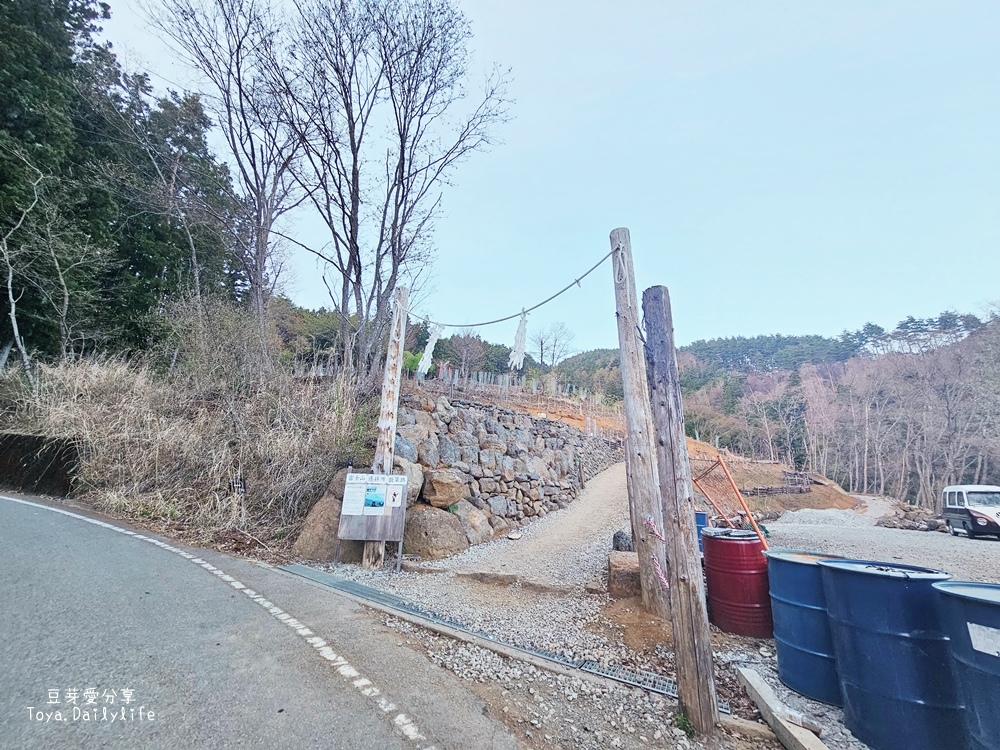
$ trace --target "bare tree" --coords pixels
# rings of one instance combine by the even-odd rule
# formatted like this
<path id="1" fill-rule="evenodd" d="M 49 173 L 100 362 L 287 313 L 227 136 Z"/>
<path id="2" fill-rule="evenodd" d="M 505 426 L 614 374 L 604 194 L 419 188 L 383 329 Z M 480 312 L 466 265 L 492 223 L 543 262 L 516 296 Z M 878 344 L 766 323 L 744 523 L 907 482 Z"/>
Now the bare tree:
<path id="1" fill-rule="evenodd" d="M 529 341 L 534 351 L 538 351 L 538 362 L 541 367 L 545 367 L 548 353 L 550 352 L 550 343 L 551 339 L 548 329 L 541 329 L 532 333 L 529 337 Z"/>
<path id="2" fill-rule="evenodd" d="M 25 228 L 22 244 L 29 261 L 20 269 L 23 280 L 37 291 L 40 297 L 51 309 L 59 329 L 60 355 L 63 360 L 74 358 L 78 345 L 82 351 L 87 335 L 81 324 L 91 319 L 97 296 L 96 290 L 89 284 L 80 282 L 80 274 L 92 277 L 107 269 L 106 252 L 66 219 L 59 207 L 61 202 L 46 191 L 31 222 Z"/>
<path id="3" fill-rule="evenodd" d="M 303 158 L 295 173 L 330 232 L 329 246 L 315 253 L 329 264 L 328 291 L 341 320 L 342 364 L 368 370 L 377 364 L 378 346 L 385 334 L 393 289 L 402 281 L 412 285 L 412 277 L 429 261 L 431 229 L 441 201 L 441 190 L 454 166 L 468 155 L 491 144 L 491 127 L 505 119 L 505 78 L 497 74 L 487 80 L 484 96 L 464 116 L 454 116 L 465 100 L 464 81 L 468 74 L 469 21 L 447 0 L 345 0 L 336 3 L 300 0 L 297 40 L 288 57 L 271 62 L 286 117 L 303 145 Z"/>
<path id="4" fill-rule="evenodd" d="M 533 347 L 539 354 L 539 364 L 543 367 L 547 365 L 551 367 L 555 366 L 569 355 L 574 335 L 563 322 L 557 322 L 532 334 L 529 340 Z"/>
<path id="5" fill-rule="evenodd" d="M 299 153 L 300 139 L 283 121 L 268 75 L 270 61 L 274 59 L 276 45 L 280 44 L 279 25 L 266 0 L 162 0 L 162 9 L 147 11 L 156 25 L 168 35 L 183 56 L 204 76 L 211 90 L 204 93 L 228 147 L 243 213 L 240 230 L 234 233 L 239 248 L 238 259 L 248 276 L 250 309 L 259 323 L 262 347 L 266 338 L 267 302 L 281 269 L 275 255 L 275 224 L 303 200 L 290 171 Z"/>
<path id="6" fill-rule="evenodd" d="M 571 353 L 574 336 L 573 332 L 562 322 L 556 322 L 550 326 L 550 342 L 549 346 L 551 365 L 556 366 Z"/>
<path id="7" fill-rule="evenodd" d="M 208 149 L 204 134 L 212 124 L 201 106 L 200 98 L 194 94 L 179 95 L 172 91 L 162 99 L 155 113 L 146 102 L 151 90 L 146 74 L 123 74 L 114 97 L 90 92 L 91 104 L 110 130 L 138 150 L 145 162 L 132 171 L 113 164 L 98 164 L 95 168 L 104 172 L 101 176 L 105 185 L 116 187 L 135 201 L 141 201 L 145 211 L 163 214 L 171 228 L 179 228 L 185 240 L 190 259 L 192 290 L 198 310 L 202 305 L 201 265 L 195 231 L 207 229 L 217 233 L 230 216 L 221 217 L 219 207 L 213 205 L 198 188 L 198 183 L 212 182 L 237 206 L 240 198 L 231 195 L 227 174 L 196 173 L 198 160 Z M 147 172 L 150 183 L 137 184 Z M 127 104 L 123 107 L 113 106 L 119 98 Z M 244 266 L 245 258 L 241 247 L 240 264 Z"/>
<path id="8" fill-rule="evenodd" d="M 458 361 L 460 376 L 467 379 L 470 372 L 482 366 L 485 357 L 486 347 L 480 336 L 475 333 L 473 329 L 462 329 L 459 334 L 454 335 L 449 339 L 448 348 L 451 353 Z"/>
<path id="9" fill-rule="evenodd" d="M 19 266 L 23 263 L 22 250 L 14 241 L 16 236 L 41 201 L 41 186 L 46 176 L 38 169 L 22 154 L 4 146 L 0 146 L 24 163 L 32 174 L 30 186 L 32 199 L 27 206 L 21 210 L 14 221 L 7 227 L 3 227 L 3 234 L 0 234 L 0 254 L 3 258 L 6 274 L 6 287 L 9 309 L 8 315 L 12 328 L 13 341 L 20 355 L 25 374 L 34 389 L 37 385 L 29 354 L 22 337 L 17 317 L 16 308 L 21 294 L 15 295 L 14 281 L 19 272 Z"/>

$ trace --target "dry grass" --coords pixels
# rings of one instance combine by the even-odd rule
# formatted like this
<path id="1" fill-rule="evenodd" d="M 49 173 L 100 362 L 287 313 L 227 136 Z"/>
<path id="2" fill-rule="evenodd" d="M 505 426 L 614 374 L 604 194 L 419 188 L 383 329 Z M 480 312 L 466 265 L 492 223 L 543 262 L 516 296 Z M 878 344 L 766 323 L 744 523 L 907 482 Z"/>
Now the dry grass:
<path id="1" fill-rule="evenodd" d="M 189 307 L 173 311 L 175 334 L 171 347 L 141 362 L 102 358 L 38 367 L 38 390 L 32 391 L 13 373 L 0 378 L 0 399 L 7 428 L 49 436 L 73 438 L 80 447 L 82 461 L 76 483 L 76 495 L 103 510 L 128 517 L 160 521 L 208 532 L 235 529 L 271 539 L 287 536 L 323 491 L 331 476 L 352 457 L 361 464 L 370 452 L 374 407 L 347 378 L 318 382 L 297 380 L 264 352 L 253 325 L 240 310 L 214 304 L 200 326 Z"/>

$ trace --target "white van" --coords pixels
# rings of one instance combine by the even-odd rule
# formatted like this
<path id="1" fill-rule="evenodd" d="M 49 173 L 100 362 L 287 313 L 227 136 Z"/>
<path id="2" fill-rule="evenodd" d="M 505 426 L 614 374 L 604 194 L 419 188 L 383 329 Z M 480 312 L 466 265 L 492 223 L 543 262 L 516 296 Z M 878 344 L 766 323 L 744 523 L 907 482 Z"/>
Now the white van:
<path id="1" fill-rule="evenodd" d="M 994 535 L 1000 537 L 1000 486 L 986 485 L 957 485 L 945 487 L 942 493 L 942 514 L 949 532 L 953 535 L 957 535 L 959 531 L 964 531 L 969 538 L 984 535 Z"/>

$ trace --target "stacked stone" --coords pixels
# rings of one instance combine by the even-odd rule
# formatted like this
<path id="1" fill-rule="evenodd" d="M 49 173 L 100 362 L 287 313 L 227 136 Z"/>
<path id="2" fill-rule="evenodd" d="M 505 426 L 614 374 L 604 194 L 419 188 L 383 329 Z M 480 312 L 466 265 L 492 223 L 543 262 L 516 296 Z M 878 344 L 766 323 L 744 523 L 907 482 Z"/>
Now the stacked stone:
<path id="1" fill-rule="evenodd" d="M 507 409 L 441 397 L 434 401 L 427 397 L 404 396 L 399 412 L 395 450 L 397 470 L 405 471 L 411 479 L 407 506 L 416 505 L 408 514 L 406 549 L 424 557 L 439 557 L 464 549 L 459 528 L 464 532 L 466 545 L 480 543 L 559 508 L 564 508 L 577 497 L 583 482 L 623 458 L 620 449 L 603 440 L 585 435 L 568 424 L 536 418 Z M 430 510 L 450 511 L 451 520 Z"/>
<path id="2" fill-rule="evenodd" d="M 896 506 L 890 514 L 878 520 L 876 525 L 881 527 L 898 529 L 928 531 L 938 530 L 945 531 L 946 527 L 943 521 L 935 517 L 934 511 L 916 506 Z"/>

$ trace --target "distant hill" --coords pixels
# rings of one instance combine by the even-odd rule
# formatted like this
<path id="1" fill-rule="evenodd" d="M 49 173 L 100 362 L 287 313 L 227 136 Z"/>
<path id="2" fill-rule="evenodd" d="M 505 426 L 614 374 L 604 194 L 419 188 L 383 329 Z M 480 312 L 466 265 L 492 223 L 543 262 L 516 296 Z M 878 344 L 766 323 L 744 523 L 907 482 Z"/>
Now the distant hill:
<path id="1" fill-rule="evenodd" d="M 844 337 L 834 339 L 816 335 L 798 336 L 769 335 L 765 336 L 724 338 L 698 341 L 679 349 L 679 367 L 685 391 L 697 389 L 724 372 L 744 373 L 777 370 L 796 370 L 804 363 L 816 364 L 845 361 L 859 352 L 860 346 L 855 340 Z M 561 382 L 592 392 L 601 392 L 611 398 L 618 399 L 623 397 L 620 371 L 619 351 L 615 349 L 596 349 L 578 354 L 563 361 L 558 367 Z"/>
<path id="2" fill-rule="evenodd" d="M 703 368 L 709 371 L 721 370 L 743 372 L 779 370 L 795 370 L 805 363 L 816 364 L 845 361 L 859 352 L 860 347 L 856 341 L 847 337 L 829 338 L 816 335 L 795 336 L 773 335 L 764 335 L 752 337 L 735 337 L 696 341 L 679 351 L 692 354 Z"/>
<path id="3" fill-rule="evenodd" d="M 623 388 L 620 370 L 620 354 L 618 349 L 596 349 L 577 354 L 562 361 L 556 368 L 561 382 L 592 393 L 602 393 L 613 399 L 623 399 Z"/>

